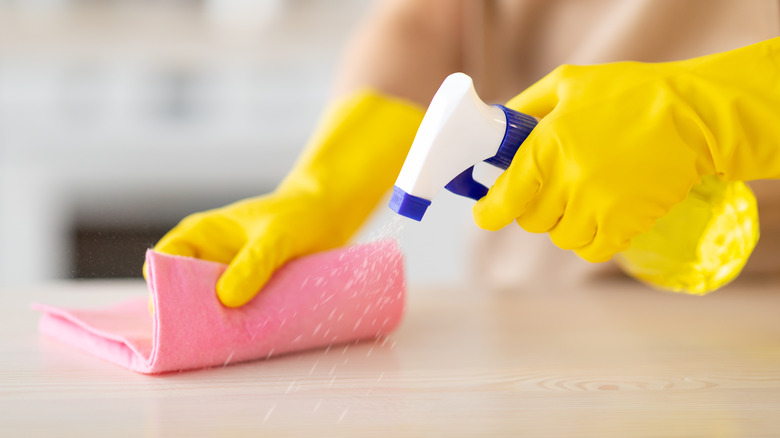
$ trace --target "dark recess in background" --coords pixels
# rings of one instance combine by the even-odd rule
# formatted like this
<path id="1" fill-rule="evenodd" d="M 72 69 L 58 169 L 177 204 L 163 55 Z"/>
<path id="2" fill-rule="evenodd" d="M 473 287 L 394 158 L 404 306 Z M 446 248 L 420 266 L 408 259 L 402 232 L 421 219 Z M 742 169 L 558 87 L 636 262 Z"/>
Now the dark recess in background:
<path id="1" fill-rule="evenodd" d="M 137 227 L 125 226 L 76 226 L 72 234 L 73 244 L 71 278 L 140 278 L 146 250 L 152 247 L 175 223 L 166 225 Z"/>
<path id="2" fill-rule="evenodd" d="M 109 278 L 141 278 L 143 261 L 147 250 L 151 248 L 182 219 L 193 212 L 211 210 L 238 200 L 270 192 L 273 187 L 261 184 L 256 184 L 217 190 L 213 188 L 208 194 L 198 189 L 185 190 L 176 187 L 169 192 L 139 197 L 120 193 L 109 199 L 116 205 L 102 206 L 99 210 L 74 207 L 75 213 L 69 227 L 70 250 L 69 255 L 70 278 L 88 279 Z"/>

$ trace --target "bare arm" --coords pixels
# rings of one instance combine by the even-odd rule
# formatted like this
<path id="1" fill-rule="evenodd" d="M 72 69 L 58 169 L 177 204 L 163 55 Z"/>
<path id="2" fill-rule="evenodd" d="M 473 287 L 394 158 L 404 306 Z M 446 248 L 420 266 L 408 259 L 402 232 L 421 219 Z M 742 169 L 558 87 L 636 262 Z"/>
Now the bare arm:
<path id="1" fill-rule="evenodd" d="M 423 106 L 427 105 L 441 82 L 446 76 L 460 68 L 461 20 L 461 1 L 445 0 L 384 0 L 379 3 L 356 31 L 347 47 L 336 76 L 334 93 L 338 96 L 348 94 L 360 88 L 369 87 L 390 95 L 407 99 Z"/>

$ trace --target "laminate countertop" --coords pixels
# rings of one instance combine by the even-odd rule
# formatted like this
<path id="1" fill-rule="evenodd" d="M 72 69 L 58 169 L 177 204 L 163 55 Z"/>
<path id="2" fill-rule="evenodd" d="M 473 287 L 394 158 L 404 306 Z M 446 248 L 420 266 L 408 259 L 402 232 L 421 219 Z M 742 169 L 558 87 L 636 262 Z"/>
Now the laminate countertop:
<path id="1" fill-rule="evenodd" d="M 780 281 L 773 279 L 741 281 L 705 298 L 658 292 L 629 280 L 600 281 L 564 290 L 534 288 L 511 291 L 460 290 L 409 287 L 406 318 L 399 329 L 387 338 L 211 369 L 154 376 L 136 374 L 38 334 L 38 314 L 28 307 L 34 301 L 73 307 L 103 305 L 147 291 L 141 281 L 75 281 L 3 290 L 4 304 L 0 309 L 0 436 L 445 436 L 687 437 L 780 436 Z"/>

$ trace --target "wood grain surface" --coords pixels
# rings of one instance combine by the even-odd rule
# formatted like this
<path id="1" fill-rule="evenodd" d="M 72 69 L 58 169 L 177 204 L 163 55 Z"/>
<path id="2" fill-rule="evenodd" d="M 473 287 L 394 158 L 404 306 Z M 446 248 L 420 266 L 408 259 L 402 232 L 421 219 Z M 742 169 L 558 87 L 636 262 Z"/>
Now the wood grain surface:
<path id="1" fill-rule="evenodd" d="M 136 374 L 82 353 L 37 334 L 37 314 L 28 309 L 31 301 L 78 306 L 97 306 L 145 292 L 144 284 L 132 282 L 71 282 L 26 289 L 4 290 L 5 304 L 0 310 L 0 436 L 393 436 L 738 437 L 780 437 L 780 280 L 765 279 L 739 283 L 704 298 L 657 292 L 629 281 L 593 283 L 574 290 L 531 290 L 503 291 L 410 289 L 406 318 L 399 331 L 387 338 L 212 369 L 153 377 Z"/>

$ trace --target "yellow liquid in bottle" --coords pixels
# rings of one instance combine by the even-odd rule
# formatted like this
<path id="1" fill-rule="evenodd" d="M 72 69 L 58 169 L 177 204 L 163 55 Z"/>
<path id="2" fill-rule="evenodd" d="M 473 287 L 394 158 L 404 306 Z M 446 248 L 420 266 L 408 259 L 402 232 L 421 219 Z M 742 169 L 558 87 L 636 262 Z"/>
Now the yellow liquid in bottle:
<path id="1" fill-rule="evenodd" d="M 625 273 L 658 288 L 702 295 L 722 287 L 738 276 L 752 252 L 759 238 L 758 214 L 755 196 L 747 185 L 741 182 L 727 182 L 715 176 L 705 176 L 700 184 L 692 188 L 687 199 L 674 207 L 665 217 L 658 219 L 652 230 L 633 239 L 630 248 L 614 257 Z"/>

